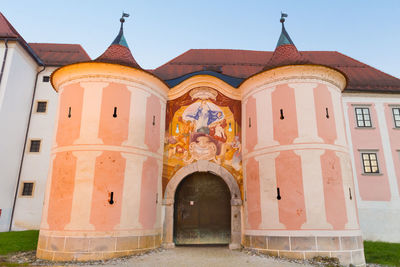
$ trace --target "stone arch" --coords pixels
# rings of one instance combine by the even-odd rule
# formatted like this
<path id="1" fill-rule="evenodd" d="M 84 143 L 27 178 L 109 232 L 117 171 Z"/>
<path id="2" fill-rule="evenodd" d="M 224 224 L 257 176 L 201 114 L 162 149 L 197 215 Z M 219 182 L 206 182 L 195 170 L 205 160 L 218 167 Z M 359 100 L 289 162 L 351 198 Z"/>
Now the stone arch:
<path id="1" fill-rule="evenodd" d="M 229 245 L 229 249 L 238 249 L 241 245 L 241 207 L 242 203 L 240 189 L 234 177 L 224 167 L 209 161 L 201 160 L 179 169 L 171 179 L 167 185 L 164 196 L 163 203 L 165 210 L 165 214 L 163 232 L 163 246 L 169 248 L 174 247 L 173 238 L 174 201 L 176 189 L 182 180 L 189 175 L 196 172 L 209 172 L 222 178 L 229 188 L 231 196 L 231 241 Z"/>

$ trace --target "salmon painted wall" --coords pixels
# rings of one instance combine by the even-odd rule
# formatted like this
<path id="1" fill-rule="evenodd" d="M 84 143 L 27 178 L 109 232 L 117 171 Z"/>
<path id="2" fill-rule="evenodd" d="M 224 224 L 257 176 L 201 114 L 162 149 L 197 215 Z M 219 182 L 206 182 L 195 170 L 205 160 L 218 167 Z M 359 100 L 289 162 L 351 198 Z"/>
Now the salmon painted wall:
<path id="1" fill-rule="evenodd" d="M 346 144 L 341 95 L 340 89 L 324 82 L 303 82 L 300 78 L 271 86 L 265 85 L 257 87 L 254 93 L 249 89 L 243 103 L 246 113 L 244 123 L 248 124 L 248 118 L 251 117 L 251 126 L 255 128 L 243 127 L 246 144 L 245 165 L 247 198 L 245 204 L 248 216 L 246 230 L 268 230 L 285 229 L 290 230 L 313 229 L 340 230 L 349 229 L 358 229 L 357 218 L 355 227 L 353 221 L 357 217 L 354 195 L 349 201 L 347 189 L 353 190 L 353 180 L 350 165 L 350 157 L 343 155 Z M 265 163 L 273 158 L 274 170 L 259 167 L 261 160 Z M 262 124 L 267 124 L 271 133 L 260 135 L 256 127 L 260 128 Z M 267 111 L 272 113 L 272 125 L 269 124 Z M 273 220 L 278 216 L 280 221 L 273 224 L 266 221 Z M 262 116 L 257 116 L 260 110 L 264 112 Z M 314 123 L 313 127 L 308 127 L 308 123 Z M 273 140 L 262 140 L 272 136 Z M 263 207 L 271 209 L 264 212 Z M 273 190 L 265 188 L 274 186 Z M 262 204 L 266 200 L 270 204 Z M 354 213 L 349 219 L 348 214 Z M 276 212 L 272 207 L 277 206 Z"/>
<path id="2" fill-rule="evenodd" d="M 359 189 L 361 199 L 365 201 L 390 201 L 391 196 L 385 161 L 383 154 L 382 140 L 379 129 L 379 124 L 374 103 L 364 103 L 361 105 L 357 103 L 347 103 L 348 114 L 349 118 L 351 137 L 352 139 L 356 170 Z M 377 154 L 379 169 L 380 174 L 364 174 L 362 161 L 361 160 L 361 153 L 364 152 L 372 152 Z M 356 107 L 365 108 L 369 108 L 371 119 L 372 127 L 357 127 L 355 109 Z"/>
<path id="3" fill-rule="evenodd" d="M 400 109 L 400 105 L 396 104 L 385 104 L 384 107 L 388 131 L 392 153 L 397 181 L 398 189 L 400 193 L 400 127 L 395 125 L 394 118 L 393 109 Z"/>
<path id="4" fill-rule="evenodd" d="M 51 181 L 50 202 L 48 205 L 48 212 L 47 223 L 50 229 L 55 230 L 63 230 L 66 225 L 70 222 L 70 216 L 72 205 L 72 199 L 75 182 L 76 162 L 77 158 L 72 154 L 72 150 L 65 152 L 57 153 L 52 163 Z M 55 140 L 57 146 L 70 146 L 79 137 L 82 114 L 83 92 L 84 90 L 77 82 L 64 87 L 62 91 L 59 92 L 60 96 L 57 128 Z"/>
<path id="5" fill-rule="evenodd" d="M 246 163 L 246 191 L 245 200 L 247 203 L 246 208 L 247 206 L 247 219 L 250 229 L 258 229 L 261 222 L 260 188 L 259 167 L 258 162 L 254 158 L 250 158 Z"/>
<path id="6" fill-rule="evenodd" d="M 258 138 L 257 133 L 257 121 L 256 104 L 256 100 L 255 98 L 251 96 L 247 101 L 245 109 L 246 111 L 245 122 L 244 126 L 246 129 L 246 143 L 245 141 L 247 151 L 249 152 L 253 151 L 254 147 L 257 143 Z"/>
<path id="7" fill-rule="evenodd" d="M 128 229 L 149 230 L 160 227 L 157 221 L 160 203 L 158 199 L 161 167 L 158 161 L 162 158 L 161 150 L 162 128 L 165 118 L 161 115 L 163 102 L 158 95 L 147 92 L 137 92 L 141 90 L 113 80 L 108 83 L 106 78 L 99 82 L 92 79 L 87 81 L 72 83 L 59 89 L 60 99 L 58 125 L 53 152 L 55 156 L 52 163 L 51 181 L 47 216 L 43 225 L 48 226 L 48 230 L 68 230 L 116 231 L 122 227 L 126 230 L 126 219 L 137 209 L 137 223 L 131 223 Z M 132 176 L 132 171 L 127 170 L 127 161 L 131 164 L 135 161 L 135 167 L 142 170 L 137 178 Z M 137 143 L 147 145 L 146 154 L 142 148 L 138 149 Z M 133 187 L 129 186 L 129 180 L 139 180 Z M 144 116 L 144 120 L 136 120 L 137 116 Z M 138 189 L 137 195 L 132 193 Z M 136 107 L 143 107 L 139 111 Z"/>
<path id="8" fill-rule="evenodd" d="M 298 135 L 297 115 L 296 110 L 296 102 L 294 93 L 294 89 L 288 86 L 288 84 L 281 84 L 277 85 L 275 90 L 272 94 L 273 122 L 274 140 L 278 141 L 280 145 L 292 144 L 294 140 Z"/>
<path id="9" fill-rule="evenodd" d="M 347 222 L 345 195 L 343 187 L 342 168 L 340 165 L 340 160 L 333 150 L 325 150 L 324 154 L 321 157 L 321 163 L 323 179 L 325 203 L 326 210 L 327 222 L 331 224 L 334 229 L 345 229 L 345 225 Z M 332 96 L 327 86 L 328 85 L 320 84 L 314 88 L 314 98 L 317 121 L 318 136 L 323 139 L 325 143 L 333 145 L 337 139 L 337 131 L 344 131 L 344 124 L 341 129 L 336 130 L 336 119 L 334 109 L 335 108 L 341 109 L 341 102 L 334 107 L 332 101 Z"/>

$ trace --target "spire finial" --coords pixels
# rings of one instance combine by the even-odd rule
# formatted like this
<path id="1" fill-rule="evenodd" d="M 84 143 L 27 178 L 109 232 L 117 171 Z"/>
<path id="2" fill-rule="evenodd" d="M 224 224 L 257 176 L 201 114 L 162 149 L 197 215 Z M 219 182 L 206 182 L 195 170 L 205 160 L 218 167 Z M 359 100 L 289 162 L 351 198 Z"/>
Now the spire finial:
<path id="1" fill-rule="evenodd" d="M 119 33 L 115 39 L 112 43 L 113 44 L 117 44 L 122 45 L 126 47 L 128 47 L 128 45 L 123 34 L 123 24 L 125 21 L 124 17 L 129 17 L 129 14 L 127 13 L 122 12 L 122 15 L 120 19 L 121 24 Z"/>
<path id="2" fill-rule="evenodd" d="M 131 16 L 127 13 L 122 12 L 122 15 L 120 19 L 121 25 L 122 27 L 122 25 L 125 21 L 124 17 L 128 17 Z"/>
<path id="3" fill-rule="evenodd" d="M 282 24 L 285 22 L 285 17 L 288 17 L 288 14 L 281 12 L 281 16 L 280 21 Z"/>

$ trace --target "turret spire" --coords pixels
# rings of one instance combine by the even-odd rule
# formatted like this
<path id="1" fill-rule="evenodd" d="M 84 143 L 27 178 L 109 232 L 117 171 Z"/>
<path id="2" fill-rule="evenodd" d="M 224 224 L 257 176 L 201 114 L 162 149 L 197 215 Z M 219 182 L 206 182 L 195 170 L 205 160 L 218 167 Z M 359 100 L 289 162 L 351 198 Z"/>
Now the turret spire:
<path id="1" fill-rule="evenodd" d="M 121 17 L 120 20 L 121 24 L 119 33 L 112 43 L 113 44 L 117 44 L 122 45 L 129 48 L 125 38 L 123 34 L 123 25 L 125 21 L 124 17 L 128 17 L 131 16 L 127 13 L 125 13 L 123 12 Z"/>
<path id="2" fill-rule="evenodd" d="M 284 24 L 285 18 L 289 16 L 285 13 L 281 13 L 280 21 L 282 25 L 282 30 L 275 50 L 273 55 L 269 61 L 264 69 L 269 69 L 274 67 L 288 65 L 305 64 L 306 62 L 299 51 L 297 49 L 286 30 Z"/>
<path id="3" fill-rule="evenodd" d="M 141 69 L 133 57 L 127 43 L 123 33 L 123 25 L 125 21 L 125 18 L 129 17 L 129 14 L 123 12 L 120 21 L 121 23 L 120 30 L 117 36 L 105 52 L 94 61 L 101 62 L 119 64 Z"/>
<path id="4" fill-rule="evenodd" d="M 281 34 L 276 47 L 280 47 L 278 46 L 288 44 L 294 45 L 294 44 L 286 30 L 284 24 L 285 20 L 286 19 L 284 18 L 289 16 L 285 13 L 282 13 L 281 11 L 281 17 L 280 21 L 282 25 L 282 29 Z"/>

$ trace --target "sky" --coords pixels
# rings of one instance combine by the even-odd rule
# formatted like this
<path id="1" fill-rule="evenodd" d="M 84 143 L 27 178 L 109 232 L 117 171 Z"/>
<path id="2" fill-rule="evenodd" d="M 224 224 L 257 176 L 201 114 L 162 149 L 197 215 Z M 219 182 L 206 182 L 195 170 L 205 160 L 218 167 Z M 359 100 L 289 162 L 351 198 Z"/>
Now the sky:
<path id="1" fill-rule="evenodd" d="M 145 69 L 154 69 L 190 49 L 201 48 L 236 49 L 268 51 L 274 51 L 281 29 L 279 21 L 281 11 L 288 14 L 285 27 L 299 51 L 338 51 L 400 79 L 400 0 L 394 0 L 257 0 L 195 0 L 79 0 L 50 0 L 0 0 L 0 10 L 27 42 L 52 43 L 80 43 L 92 59 L 102 54 L 118 34 L 120 24 L 119 19 L 123 11 L 130 14 L 124 25 L 124 34 L 133 55 L 138 63 Z"/>

